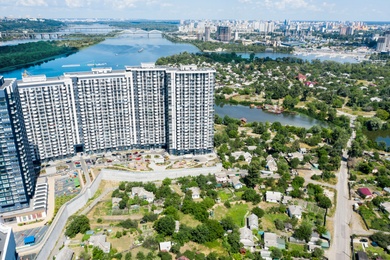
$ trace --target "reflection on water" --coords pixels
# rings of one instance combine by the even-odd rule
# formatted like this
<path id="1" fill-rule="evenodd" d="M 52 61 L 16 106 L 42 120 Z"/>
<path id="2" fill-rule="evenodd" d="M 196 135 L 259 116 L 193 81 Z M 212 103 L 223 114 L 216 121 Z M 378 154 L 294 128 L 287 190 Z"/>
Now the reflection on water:
<path id="1" fill-rule="evenodd" d="M 364 131 L 364 133 L 370 140 L 375 141 L 379 144 L 379 143 L 384 142 L 386 145 L 386 147 L 390 147 L 390 129 L 386 130 L 370 131 Z"/>
<path id="2" fill-rule="evenodd" d="M 266 112 L 261 109 L 254 108 L 253 110 L 248 107 L 239 105 L 224 105 L 222 106 L 214 106 L 215 113 L 222 117 L 226 115 L 230 117 L 237 118 L 246 118 L 248 122 L 279 122 L 283 125 L 289 125 L 299 127 L 309 128 L 315 125 L 318 125 L 326 127 L 325 123 L 309 117 L 304 115 L 299 115 L 291 114 L 287 113 L 277 114 Z"/>
<path id="3" fill-rule="evenodd" d="M 158 58 L 184 52 L 188 52 L 193 53 L 199 51 L 195 46 L 188 44 L 176 44 L 169 41 L 162 37 L 161 34 L 123 34 L 118 37 L 107 39 L 100 43 L 82 50 L 69 56 L 59 58 L 37 65 L 26 68 L 30 74 L 35 75 L 44 74 L 49 77 L 59 76 L 66 72 L 90 71 L 92 67 L 111 67 L 114 69 L 125 69 L 125 66 L 137 66 L 144 62 L 155 62 Z M 3 73 L 1 74 L 7 78 L 16 78 L 21 79 L 21 75 L 25 68 Z M 144 51 L 139 52 L 140 48 Z"/>

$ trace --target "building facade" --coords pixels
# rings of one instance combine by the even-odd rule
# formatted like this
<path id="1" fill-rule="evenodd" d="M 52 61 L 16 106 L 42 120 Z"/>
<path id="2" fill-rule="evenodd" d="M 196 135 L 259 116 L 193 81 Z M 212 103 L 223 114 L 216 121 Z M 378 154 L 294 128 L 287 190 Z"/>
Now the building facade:
<path id="1" fill-rule="evenodd" d="M 36 179 L 32 162 L 32 157 L 30 151 L 23 117 L 18 89 L 15 79 L 5 79 L 0 76 L 0 213 L 22 209 L 28 207 L 28 203 L 30 198 L 33 194 Z"/>
<path id="2" fill-rule="evenodd" d="M 0 224 L 0 252 L 1 252 L 0 256 L 0 260 L 14 260 L 19 259 L 18 255 L 16 251 L 16 243 L 15 239 L 14 234 L 11 227 L 6 226 L 2 224 Z"/>
<path id="3" fill-rule="evenodd" d="M 124 70 L 114 71 L 110 68 L 92 69 L 92 72 L 66 73 L 60 77 L 48 79 L 44 76 L 27 77 L 17 82 L 19 89 L 23 115 L 30 147 L 30 152 L 34 153 L 34 160 L 44 161 L 72 156 L 78 152 L 90 153 L 117 150 L 163 148 L 172 154 L 202 154 L 212 152 L 213 146 L 214 93 L 215 71 L 211 69 L 199 69 L 195 66 L 182 66 L 178 68 L 157 67 L 153 64 L 143 64 L 139 67 L 128 67 Z"/>
<path id="4" fill-rule="evenodd" d="M 219 26 L 218 25 L 216 35 L 217 33 L 217 38 L 219 41 L 228 42 L 231 40 L 231 31 L 230 27 L 226 26 Z"/>

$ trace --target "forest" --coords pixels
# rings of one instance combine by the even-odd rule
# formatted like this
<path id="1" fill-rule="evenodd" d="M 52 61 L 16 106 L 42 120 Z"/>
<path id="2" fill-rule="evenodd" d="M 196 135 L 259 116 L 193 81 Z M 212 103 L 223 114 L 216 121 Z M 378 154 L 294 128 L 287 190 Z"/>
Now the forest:
<path id="1" fill-rule="evenodd" d="M 104 40 L 104 37 L 88 37 L 84 38 L 82 37 L 75 40 L 53 41 L 47 41 L 31 42 L 22 44 L 5 46 L 0 46 L 0 71 L 8 71 L 27 66 L 36 64 L 53 59 L 58 56 L 66 55 L 70 55 L 76 52 L 80 49 L 97 43 Z"/>
<path id="2" fill-rule="evenodd" d="M 62 27 L 66 26 L 65 23 L 58 21 L 47 19 L 32 20 L 30 19 L 2 19 L 0 23 L 0 30 L 1 32 L 10 31 L 23 31 L 46 32 L 53 32 L 57 31 Z"/>
<path id="3" fill-rule="evenodd" d="M 249 45 L 245 45 L 241 43 L 237 43 L 229 42 L 231 43 L 216 42 L 212 42 L 208 41 L 208 42 L 197 40 L 184 40 L 174 36 L 170 35 L 164 34 L 164 37 L 170 41 L 176 43 L 187 43 L 192 44 L 202 51 L 215 51 L 218 49 L 222 49 L 227 52 L 247 52 L 260 53 L 268 51 L 270 47 L 268 46 L 253 44 Z M 294 49 L 291 47 L 271 47 L 272 51 L 282 53 L 291 53 Z"/>

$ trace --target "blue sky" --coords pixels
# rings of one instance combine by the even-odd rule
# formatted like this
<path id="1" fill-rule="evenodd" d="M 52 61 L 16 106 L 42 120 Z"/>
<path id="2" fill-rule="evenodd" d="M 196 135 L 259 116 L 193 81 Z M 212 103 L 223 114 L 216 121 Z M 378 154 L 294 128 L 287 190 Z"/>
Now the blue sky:
<path id="1" fill-rule="evenodd" d="M 0 8 L 1 16 L 14 17 L 74 18 L 113 18 L 136 19 L 204 19 L 282 20 L 286 19 L 295 20 L 304 20 L 373 21 L 390 21 L 390 0 L 0 0 Z"/>

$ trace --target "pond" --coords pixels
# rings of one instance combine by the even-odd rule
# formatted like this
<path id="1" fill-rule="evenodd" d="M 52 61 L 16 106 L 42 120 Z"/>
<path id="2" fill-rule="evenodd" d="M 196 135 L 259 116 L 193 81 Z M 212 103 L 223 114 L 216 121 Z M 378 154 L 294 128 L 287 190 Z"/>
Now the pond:
<path id="1" fill-rule="evenodd" d="M 299 127 L 310 128 L 315 125 L 319 125 L 325 127 L 327 126 L 327 124 L 318 120 L 309 117 L 305 115 L 297 114 L 285 113 L 277 114 L 264 111 L 256 108 L 252 109 L 248 107 L 240 105 L 231 105 L 227 104 L 222 106 L 214 106 L 215 113 L 221 117 L 227 116 L 240 119 L 241 118 L 246 118 L 248 122 L 268 122 L 272 123 L 275 122 L 279 122 L 283 125 L 289 125 Z"/>
<path id="2" fill-rule="evenodd" d="M 384 142 L 385 143 L 387 148 L 390 147 L 390 129 L 388 129 L 386 130 L 368 131 L 364 131 L 364 134 L 372 141 L 376 141 L 379 145 L 379 143 Z"/>

